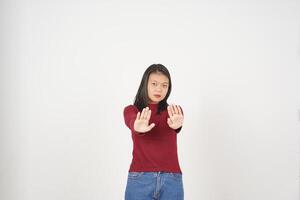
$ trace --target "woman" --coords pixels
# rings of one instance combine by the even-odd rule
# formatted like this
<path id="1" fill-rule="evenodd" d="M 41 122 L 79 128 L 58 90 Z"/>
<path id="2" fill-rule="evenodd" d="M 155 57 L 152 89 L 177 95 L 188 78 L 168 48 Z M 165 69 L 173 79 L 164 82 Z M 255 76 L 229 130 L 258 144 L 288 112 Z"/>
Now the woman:
<path id="1" fill-rule="evenodd" d="M 129 169 L 125 194 L 125 200 L 151 200 L 155 199 L 164 200 L 184 200 L 184 195 L 182 173 L 178 160 L 177 147 L 177 135 L 182 128 L 184 116 L 181 107 L 177 105 L 169 105 L 167 101 L 172 89 L 171 78 L 168 69 L 164 66 L 160 64 L 153 64 L 146 69 L 143 76 L 133 105 L 129 105 L 124 108 L 124 118 L 126 126 L 130 129 L 133 142 L 133 158 Z"/>

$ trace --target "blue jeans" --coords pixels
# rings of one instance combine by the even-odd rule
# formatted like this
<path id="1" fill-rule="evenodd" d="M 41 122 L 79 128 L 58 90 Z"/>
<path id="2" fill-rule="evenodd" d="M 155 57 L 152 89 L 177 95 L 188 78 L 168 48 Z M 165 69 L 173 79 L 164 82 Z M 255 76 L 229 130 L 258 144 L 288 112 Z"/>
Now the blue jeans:
<path id="1" fill-rule="evenodd" d="M 125 193 L 125 200 L 184 200 L 184 192 L 183 187 L 182 174 L 178 173 L 153 172 L 129 172 L 128 175 L 126 188 Z"/>

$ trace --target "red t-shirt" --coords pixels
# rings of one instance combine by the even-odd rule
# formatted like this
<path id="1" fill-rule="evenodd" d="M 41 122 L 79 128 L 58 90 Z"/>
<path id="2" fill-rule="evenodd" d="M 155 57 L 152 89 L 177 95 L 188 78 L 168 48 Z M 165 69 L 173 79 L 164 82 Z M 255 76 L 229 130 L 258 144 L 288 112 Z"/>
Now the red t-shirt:
<path id="1" fill-rule="evenodd" d="M 149 104 L 148 106 L 151 110 L 151 116 L 148 124 L 155 123 L 154 128 L 150 130 L 150 131 L 140 135 L 137 134 L 134 129 L 134 123 L 136 116 L 139 111 L 134 105 L 129 105 L 124 108 L 124 118 L 126 126 L 131 130 L 131 132 L 133 143 L 133 150 L 132 154 L 133 156 L 129 171 L 130 172 L 167 172 L 182 173 L 180 167 L 178 160 L 177 147 L 177 133 L 180 132 L 181 128 L 175 130 L 169 127 L 167 123 L 168 114 L 167 110 L 161 111 L 159 115 L 156 114 L 158 106 L 158 104 Z"/>

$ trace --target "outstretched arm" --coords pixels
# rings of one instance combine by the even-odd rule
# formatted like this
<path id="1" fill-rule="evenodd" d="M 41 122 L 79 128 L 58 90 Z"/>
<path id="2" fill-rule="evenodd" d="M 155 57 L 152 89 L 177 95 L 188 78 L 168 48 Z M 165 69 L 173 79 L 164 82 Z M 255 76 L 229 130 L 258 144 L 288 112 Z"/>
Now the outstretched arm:
<path id="1" fill-rule="evenodd" d="M 146 134 L 147 130 L 149 131 L 156 125 L 153 123 L 150 125 L 148 125 L 151 114 L 151 110 L 148 109 L 150 108 L 145 108 L 141 111 L 143 112 L 138 112 L 137 108 L 135 106 L 131 105 L 126 107 L 125 108 L 123 113 L 124 117 L 124 120 L 127 127 L 134 133 L 141 136 Z"/>

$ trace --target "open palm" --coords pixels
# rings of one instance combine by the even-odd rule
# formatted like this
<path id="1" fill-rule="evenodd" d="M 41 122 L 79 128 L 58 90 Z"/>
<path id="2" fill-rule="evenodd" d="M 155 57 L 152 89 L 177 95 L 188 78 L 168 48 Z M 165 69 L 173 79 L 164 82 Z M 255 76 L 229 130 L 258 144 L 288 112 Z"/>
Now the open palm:
<path id="1" fill-rule="evenodd" d="M 151 110 L 147 107 L 143 109 L 141 113 L 139 111 L 137 114 L 136 121 L 135 119 L 134 125 L 134 129 L 136 132 L 143 133 L 150 131 L 155 125 L 153 122 L 150 126 L 149 124 L 149 120 L 151 116 Z"/>
<path id="2" fill-rule="evenodd" d="M 178 129 L 179 128 L 183 125 L 184 117 L 181 109 L 179 105 L 169 105 L 167 109 L 168 110 L 169 118 L 168 117 L 167 122 L 170 128 L 174 129 Z"/>

